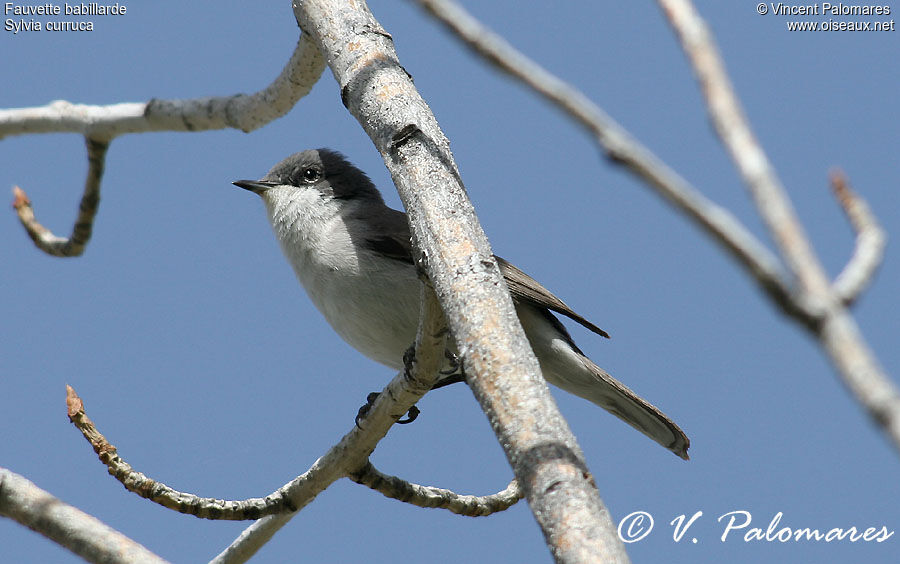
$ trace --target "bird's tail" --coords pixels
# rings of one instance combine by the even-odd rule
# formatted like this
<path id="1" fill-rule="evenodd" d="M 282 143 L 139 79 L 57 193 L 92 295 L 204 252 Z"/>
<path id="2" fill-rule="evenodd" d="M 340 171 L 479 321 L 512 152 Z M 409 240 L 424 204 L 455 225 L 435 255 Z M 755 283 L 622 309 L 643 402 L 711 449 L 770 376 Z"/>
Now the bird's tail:
<path id="1" fill-rule="evenodd" d="M 564 383 L 563 388 L 600 406 L 685 460 L 689 460 L 688 451 L 691 442 L 681 428 L 656 407 L 636 394 L 582 354 L 576 353 L 594 381 L 589 384 L 581 382 L 576 385 L 570 382 Z"/>

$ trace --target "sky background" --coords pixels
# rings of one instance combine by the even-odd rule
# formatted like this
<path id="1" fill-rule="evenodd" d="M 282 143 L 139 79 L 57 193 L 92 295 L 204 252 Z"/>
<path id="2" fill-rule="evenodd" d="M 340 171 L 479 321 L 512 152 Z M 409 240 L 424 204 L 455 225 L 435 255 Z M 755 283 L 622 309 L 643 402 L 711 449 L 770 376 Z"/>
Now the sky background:
<path id="1" fill-rule="evenodd" d="M 257 197 L 230 184 L 234 179 L 259 178 L 278 160 L 303 148 L 334 147 L 368 172 L 395 208 L 400 204 L 380 156 L 341 102 L 329 70 L 288 115 L 248 135 L 235 130 L 127 135 L 111 144 L 93 239 L 82 258 L 57 259 L 35 250 L 10 208 L 0 219 L 0 406 L 0 463 L 175 562 L 204 562 L 219 553 L 247 524 L 199 520 L 161 508 L 122 489 L 65 417 L 65 384 L 73 384 L 99 428 L 133 467 L 178 489 L 228 499 L 264 496 L 302 472 L 351 428 L 358 407 L 395 375 L 345 345 L 312 306 L 280 252 Z M 491 245 L 613 336 L 609 342 L 571 324 L 574 339 L 595 361 L 673 417 L 692 439 L 691 460 L 686 463 L 586 401 L 554 389 L 615 521 L 638 510 L 650 513 L 656 525 L 648 537 L 627 547 L 633 562 L 896 562 L 900 536 L 883 543 L 745 542 L 739 532 L 722 541 L 721 514 L 746 510 L 763 530 L 780 511 L 782 528 L 900 528 L 900 460 L 849 395 L 814 342 L 773 308 L 730 258 L 641 184 L 600 157 L 593 142 L 561 114 L 471 55 L 410 2 L 371 2 L 371 10 L 395 40 L 400 59 L 442 125 Z M 900 215 L 898 184 L 900 32 L 787 32 L 787 17 L 757 14 L 755 2 L 704 2 L 697 7 L 711 25 L 755 131 L 776 167 L 828 272 L 836 276 L 853 250 L 853 235 L 828 189 L 827 170 L 841 166 L 892 236 L 882 269 L 853 312 L 888 374 L 900 375 L 898 299 Z M 126 2 L 126 16 L 94 17 L 94 32 L 0 32 L 0 107 L 40 106 L 57 99 L 96 105 L 253 92 L 268 85 L 288 59 L 299 35 L 288 0 L 277 2 Z M 653 2 L 565 2 L 549 5 L 500 0 L 466 5 L 470 10 L 520 49 L 582 90 L 671 166 L 769 243 L 740 181 L 709 125 L 701 95 L 671 31 Z M 254 562 L 550 562 L 541 534 L 525 502 L 493 517 L 472 519 L 406 505 L 343 479 L 321 494 L 259 553 Z M 417 423 L 393 428 L 371 459 L 381 471 L 463 493 L 486 494 L 502 489 L 513 475 L 469 389 L 457 386 L 426 396 Z M 0 141 L 0 187 L 22 186 L 33 200 L 38 219 L 60 236 L 70 234 L 87 166 L 81 135 L 10 136 Z M 0 562 L 76 562 L 74 555 L 5 519 L 0 522 Z M 673 540 L 672 519 L 703 513 L 680 542 Z"/>

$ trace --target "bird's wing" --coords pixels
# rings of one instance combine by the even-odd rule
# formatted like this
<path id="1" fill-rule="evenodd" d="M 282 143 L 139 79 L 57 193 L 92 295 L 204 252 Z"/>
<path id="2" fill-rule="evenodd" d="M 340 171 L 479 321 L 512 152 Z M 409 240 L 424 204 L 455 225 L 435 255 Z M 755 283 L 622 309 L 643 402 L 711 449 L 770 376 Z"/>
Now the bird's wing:
<path id="1" fill-rule="evenodd" d="M 610 338 L 606 332 L 575 312 L 566 304 L 538 282 L 518 268 L 504 259 L 495 255 L 498 264 L 510 290 L 511 295 L 515 299 L 548 309 L 568 317 L 601 336 Z"/>
<path id="2" fill-rule="evenodd" d="M 405 213 L 386 207 L 387 213 L 382 213 L 375 216 L 370 216 L 367 220 L 373 227 L 365 233 L 363 245 L 370 250 L 388 258 L 411 264 L 413 264 L 411 238 L 409 227 Z"/>
<path id="3" fill-rule="evenodd" d="M 575 312 L 571 308 L 542 285 L 527 274 L 501 257 L 494 255 L 510 290 L 511 295 L 515 301 L 525 302 L 566 316 L 601 336 L 610 338 L 606 332 Z M 372 231 L 380 234 L 376 236 L 367 233 L 364 243 L 367 248 L 386 257 L 408 263 L 413 263 L 409 228 L 405 213 L 388 208 L 392 213 L 380 215 L 377 219 L 371 218 L 379 223 Z"/>

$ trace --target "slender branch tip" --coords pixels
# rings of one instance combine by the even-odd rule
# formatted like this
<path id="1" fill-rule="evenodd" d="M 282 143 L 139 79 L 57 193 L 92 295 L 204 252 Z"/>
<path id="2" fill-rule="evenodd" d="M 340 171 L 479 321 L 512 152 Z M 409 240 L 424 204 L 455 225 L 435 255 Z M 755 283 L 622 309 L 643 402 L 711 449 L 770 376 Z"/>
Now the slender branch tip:
<path id="1" fill-rule="evenodd" d="M 12 207 L 18 211 L 21 208 L 25 206 L 31 207 L 31 202 L 23 189 L 16 185 L 12 189 L 14 199 L 12 203 Z"/>
<path id="2" fill-rule="evenodd" d="M 66 387 L 66 397 L 67 413 L 70 420 L 73 418 L 79 413 L 84 411 L 83 402 L 72 387 L 67 384 Z"/>
<path id="3" fill-rule="evenodd" d="M 852 190 L 850 189 L 848 180 L 846 175 L 841 168 L 834 167 L 829 172 L 830 185 L 836 196 L 845 209 L 853 195 Z"/>

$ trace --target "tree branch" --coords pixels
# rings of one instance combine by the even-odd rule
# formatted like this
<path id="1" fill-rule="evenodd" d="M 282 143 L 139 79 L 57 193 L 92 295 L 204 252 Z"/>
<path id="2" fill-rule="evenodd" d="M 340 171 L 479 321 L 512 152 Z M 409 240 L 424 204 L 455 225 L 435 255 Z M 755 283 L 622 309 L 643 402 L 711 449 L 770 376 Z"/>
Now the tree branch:
<path id="1" fill-rule="evenodd" d="M 361 0 L 353 3 L 330 0 L 294 0 L 295 14 L 302 29 L 316 40 L 341 89 L 342 100 L 373 141 L 385 161 L 407 211 L 415 247 L 427 253 L 427 271 L 463 357 L 468 382 L 502 446 L 557 562 L 597 561 L 624 562 L 629 561 L 572 433 L 553 402 L 514 310 L 511 298 L 453 161 L 448 142 L 424 100 L 420 96 L 400 64 L 390 37 Z M 345 48 L 351 36 L 353 49 Z"/>
<path id="2" fill-rule="evenodd" d="M 408 363 L 407 369 L 396 376 L 381 393 L 372 405 L 361 425 L 356 426 L 322 457 L 305 473 L 280 489 L 296 509 L 300 510 L 333 482 L 357 472 L 368 463 L 368 458 L 393 424 L 409 410 L 436 382 L 443 358 L 447 331 L 443 313 L 429 284 L 423 284 L 420 321 L 415 348 L 415 355 Z M 244 530 L 232 544 L 212 560 L 212 564 L 237 564 L 245 562 L 293 517 L 294 513 L 283 513 L 262 518 Z"/>
<path id="3" fill-rule="evenodd" d="M 757 207 L 790 269 L 807 295 L 813 298 L 821 298 L 827 291 L 828 281 L 773 167 L 752 131 L 736 95 L 708 28 L 689 0 L 657 0 L 676 33 L 700 84 L 714 128 L 725 146 L 755 201 Z"/>
<path id="4" fill-rule="evenodd" d="M 582 94 L 528 59 L 449 0 L 416 0 L 479 55 L 535 90 L 589 130 L 613 161 L 626 166 L 698 224 L 744 266 L 779 307 L 819 337 L 848 388 L 900 450 L 900 396 L 860 336 L 854 321 L 841 307 L 858 296 L 880 261 L 884 241 L 872 215 L 851 196 L 848 200 L 838 195 L 846 210 L 852 202 L 856 219 L 850 219 L 859 234 L 855 256 L 836 282 L 834 294 L 777 177 L 747 123 L 708 30 L 688 0 L 658 0 L 677 33 L 702 86 L 714 126 L 727 147 L 800 286 L 800 291 L 794 291 L 782 272 L 779 261 L 729 213 L 711 203 L 643 147 Z M 863 216 L 867 228 L 858 227 Z"/>
<path id="5" fill-rule="evenodd" d="M 20 221 L 37 248 L 52 256 L 63 257 L 76 257 L 82 254 L 92 234 L 93 224 L 99 205 L 101 180 L 105 165 L 105 157 L 110 142 L 97 140 L 85 137 L 89 167 L 83 193 L 79 206 L 79 211 L 70 238 L 58 237 L 36 220 L 30 199 L 22 189 L 17 186 L 13 187 L 14 199 L 13 204 Z"/>
<path id="6" fill-rule="evenodd" d="M 67 409 L 70 419 L 90 443 L 108 469 L 128 490 L 170 509 L 207 519 L 228 520 L 261 519 L 248 529 L 213 561 L 224 563 L 245 562 L 282 526 L 319 493 L 340 477 L 367 474 L 368 458 L 378 441 L 386 435 L 388 429 L 434 385 L 441 365 L 446 337 L 445 323 L 438 302 L 429 286 L 423 285 L 422 319 L 418 333 L 415 356 L 410 358 L 410 367 L 391 381 L 373 404 L 361 426 L 356 426 L 306 472 L 267 497 L 236 501 L 205 498 L 174 490 L 139 473 L 118 456 L 117 451 L 96 428 L 85 413 L 83 403 L 71 387 L 67 385 Z M 518 499 L 512 485 L 498 495 L 482 498 L 467 496 L 447 497 L 448 509 L 457 513 L 498 510 L 505 503 L 510 505 Z M 432 497 L 446 491 L 435 488 L 422 488 Z M 411 498 L 411 504 L 421 497 Z"/>
<path id="7" fill-rule="evenodd" d="M 118 532 L 91 516 L 61 501 L 23 477 L 0 467 L 0 515 L 7 517 L 31 529 L 90 562 L 108 564 L 156 563 L 163 564 L 167 562 L 138 543 Z"/>
<path id="8" fill-rule="evenodd" d="M 566 83 L 518 51 L 501 37 L 494 33 L 451 0 L 415 0 L 467 46 L 486 61 L 529 87 L 585 128 L 613 163 L 620 165 L 639 178 L 678 210 L 686 215 L 705 231 L 743 266 L 772 300 L 787 313 L 803 318 L 815 315 L 803 302 L 795 299 L 777 258 L 744 227 L 730 212 L 711 201 L 663 162 L 575 87 Z"/>
<path id="9" fill-rule="evenodd" d="M 696 222 L 740 262 L 781 309 L 819 337 L 849 389 L 900 449 L 900 396 L 860 337 L 852 318 L 836 307 L 862 289 L 880 259 L 880 242 L 876 229 L 866 228 L 865 237 L 858 237 L 855 258 L 838 280 L 839 298 L 835 297 L 771 166 L 750 130 L 708 31 L 688 0 L 658 0 L 676 31 L 701 83 L 715 127 L 729 151 L 795 276 L 800 282 L 800 292 L 793 291 L 783 275 L 777 259 L 726 211 L 712 204 L 633 139 L 582 94 L 525 57 L 448 0 L 416 0 L 485 59 L 529 86 L 559 107 L 594 134 L 612 160 L 625 165 Z M 840 336 L 824 329 L 830 314 L 830 328 L 841 327 Z"/>
<path id="10" fill-rule="evenodd" d="M 140 103 L 125 103 L 102 106 L 74 104 L 60 100 L 41 107 L 19 108 L 0 110 L 0 138 L 14 135 L 63 132 L 78 133 L 93 139 L 108 141 L 122 134 L 156 131 L 195 131 L 230 128 L 250 132 L 287 113 L 300 98 L 304 97 L 318 80 L 324 68 L 324 62 L 316 46 L 306 37 L 301 35 L 293 54 L 277 78 L 266 88 L 252 95 L 238 94 L 229 96 L 166 100 L 154 99 Z"/>
<path id="11" fill-rule="evenodd" d="M 76 222 L 71 237 L 67 239 L 56 236 L 35 219 L 31 203 L 24 191 L 15 187 L 13 205 L 22 223 L 37 247 L 48 254 L 60 257 L 74 257 L 82 254 L 90 238 L 98 203 L 106 149 L 113 138 L 122 134 L 155 131 L 195 131 L 231 127 L 249 132 L 287 113 L 295 103 L 309 92 L 324 70 L 324 60 L 315 45 L 304 34 L 300 39 L 289 61 L 280 74 L 268 87 L 252 95 L 239 94 L 231 96 L 181 100 L 151 100 L 145 103 L 127 103 L 104 106 L 75 105 L 65 101 L 56 101 L 42 107 L 0 110 L 0 139 L 12 135 L 59 132 L 75 132 L 84 134 L 88 149 L 89 170 Z"/>
<path id="12" fill-rule="evenodd" d="M 503 490 L 495 494 L 484 496 L 460 495 L 450 490 L 429 486 L 424 486 L 408 482 L 400 478 L 382 473 L 369 462 L 357 472 L 348 477 L 355 482 L 380 492 L 387 497 L 424 508 L 442 508 L 457 514 L 472 517 L 487 516 L 507 509 L 519 501 L 523 495 L 515 479 Z"/>
<path id="13" fill-rule="evenodd" d="M 107 466 L 109 473 L 122 483 L 127 490 L 169 509 L 211 520 L 254 520 L 271 515 L 299 510 L 291 498 L 297 486 L 293 484 L 309 480 L 308 472 L 264 498 L 252 498 L 240 501 L 200 497 L 196 495 L 176 490 L 137 471 L 118 455 L 116 447 L 109 443 L 86 414 L 83 403 L 72 387 L 67 385 L 66 405 L 69 419 L 90 443 L 101 461 Z M 420 353 L 410 361 L 417 365 L 417 373 L 413 375 L 403 374 L 408 380 L 404 383 L 419 397 L 431 389 L 440 368 L 445 336 L 442 313 L 432 292 L 429 288 L 423 312 L 425 322 L 420 340 Z M 398 412 L 395 408 L 389 411 L 394 422 L 406 412 L 408 408 Z M 391 399 L 396 401 L 390 386 L 386 390 Z M 368 465 L 367 457 L 360 465 L 364 470 Z M 370 425 L 370 413 L 363 422 Z M 358 469 L 346 474 L 359 474 Z M 368 454 L 374 449 L 374 445 L 368 448 Z M 460 501 L 455 506 L 460 508 Z"/>
<path id="14" fill-rule="evenodd" d="M 101 461 L 107 466 L 109 474 L 118 479 L 127 490 L 169 509 L 207 519 L 216 520 L 243 520 L 258 519 L 262 516 L 296 510 L 284 493 L 283 488 L 264 498 L 254 498 L 238 501 L 209 498 L 202 498 L 193 494 L 178 491 L 135 470 L 123 459 L 119 456 L 116 447 L 111 445 L 86 414 L 83 403 L 72 387 L 67 385 L 67 393 L 66 402 L 69 419 L 81 432 L 91 445 Z"/>
<path id="15" fill-rule="evenodd" d="M 831 184 L 834 192 L 857 236 L 854 251 L 849 262 L 833 283 L 832 288 L 844 305 L 852 305 L 865 288 L 869 285 L 883 259 L 886 242 L 886 235 L 867 205 L 850 187 L 846 176 L 839 170 L 835 169 L 831 174 Z"/>
<path id="16" fill-rule="evenodd" d="M 879 246 L 874 228 L 866 228 L 867 239 L 877 239 L 862 242 L 863 254 L 857 254 L 848 266 L 852 268 L 835 291 L 831 285 L 803 230 L 784 189 L 749 126 L 708 28 L 689 0 L 658 0 L 676 33 L 701 85 L 715 129 L 730 153 L 775 241 L 798 284 L 799 293 L 795 300 L 807 303 L 814 316 L 798 318 L 819 340 L 846 386 L 868 413 L 873 421 L 893 442 L 894 448 L 900 451 L 900 392 L 888 377 L 863 338 L 855 321 L 845 307 L 846 296 L 852 296 L 873 272 L 880 253 L 871 251 Z M 865 207 L 839 181 L 835 186 L 838 197 L 856 227 L 867 216 Z"/>

